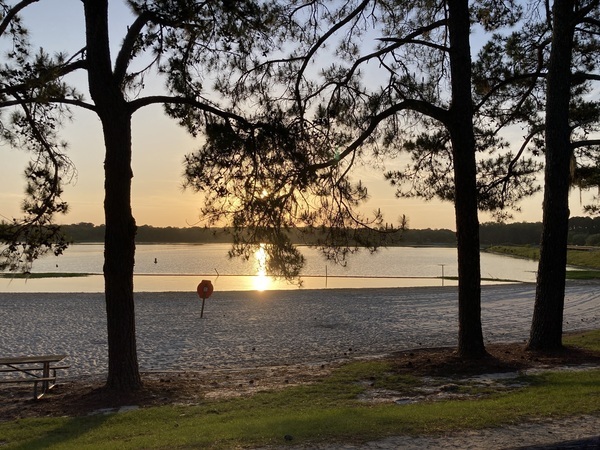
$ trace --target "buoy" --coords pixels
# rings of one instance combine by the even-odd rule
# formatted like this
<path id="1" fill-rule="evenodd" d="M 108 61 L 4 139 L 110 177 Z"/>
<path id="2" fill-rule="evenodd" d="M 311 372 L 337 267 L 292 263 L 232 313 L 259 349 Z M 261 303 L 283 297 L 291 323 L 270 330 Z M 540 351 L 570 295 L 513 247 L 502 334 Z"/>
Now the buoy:
<path id="1" fill-rule="evenodd" d="M 213 286 L 210 280 L 202 280 L 197 287 L 197 292 L 199 296 L 202 300 L 201 319 L 203 316 L 204 306 L 206 297 L 207 298 L 209 298 L 213 291 Z"/>

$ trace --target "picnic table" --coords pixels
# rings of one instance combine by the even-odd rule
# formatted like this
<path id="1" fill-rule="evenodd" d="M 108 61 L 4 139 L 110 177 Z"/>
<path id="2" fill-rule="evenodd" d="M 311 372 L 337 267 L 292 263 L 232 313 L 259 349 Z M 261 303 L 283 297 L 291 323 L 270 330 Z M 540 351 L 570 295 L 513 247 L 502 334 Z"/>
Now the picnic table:
<path id="1" fill-rule="evenodd" d="M 40 398 L 56 385 L 56 371 L 69 368 L 69 366 L 58 364 L 62 361 L 69 355 L 59 354 L 57 355 L 20 356 L 0 358 L 0 375 L 0 383 L 33 383 L 34 387 L 33 395 L 36 400 Z M 38 394 L 38 384 L 41 385 Z"/>

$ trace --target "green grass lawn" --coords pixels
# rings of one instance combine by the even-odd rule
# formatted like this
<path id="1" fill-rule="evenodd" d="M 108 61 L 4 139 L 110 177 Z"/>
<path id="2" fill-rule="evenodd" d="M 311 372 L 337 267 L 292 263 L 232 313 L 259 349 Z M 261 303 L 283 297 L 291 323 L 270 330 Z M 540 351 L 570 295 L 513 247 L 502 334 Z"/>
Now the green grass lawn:
<path id="1" fill-rule="evenodd" d="M 567 279 L 593 279 L 600 278 L 600 250 L 593 251 L 567 250 L 567 264 L 590 269 L 586 271 L 579 271 L 567 270 Z M 486 249 L 487 252 L 498 253 L 511 256 L 535 260 L 539 260 L 539 248 L 527 246 L 493 246 Z"/>
<path id="2" fill-rule="evenodd" d="M 433 433 L 468 428 L 472 429 L 501 426 L 535 418 L 555 418 L 585 414 L 600 414 L 600 370 L 551 372 L 521 378 L 522 387 L 496 392 L 481 391 L 481 395 L 463 399 L 398 405 L 394 403 L 378 404 L 361 402 L 356 397 L 366 389 L 367 383 L 379 387 L 408 392 L 423 381 L 417 377 L 393 374 L 387 361 L 359 361 L 342 366 L 322 381 L 308 385 L 291 387 L 282 390 L 260 393 L 247 397 L 224 400 L 205 400 L 199 405 L 150 407 L 125 413 L 76 417 L 24 419 L 0 424 L 0 448 L 5 449 L 148 449 L 197 448 L 226 449 L 274 444 L 285 445 L 285 435 L 292 436 L 294 444 L 318 441 L 360 441 L 392 435 Z M 565 338 L 565 342 L 569 345 L 600 351 L 600 330 Z"/>

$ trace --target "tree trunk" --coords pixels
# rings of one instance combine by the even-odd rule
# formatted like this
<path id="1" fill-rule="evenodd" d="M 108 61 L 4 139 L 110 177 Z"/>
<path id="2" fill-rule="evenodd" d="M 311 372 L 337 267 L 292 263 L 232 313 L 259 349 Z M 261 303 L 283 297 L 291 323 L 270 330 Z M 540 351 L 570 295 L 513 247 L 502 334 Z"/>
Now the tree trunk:
<path id="1" fill-rule="evenodd" d="M 532 350 L 553 351 L 562 348 L 562 335 L 569 209 L 568 198 L 571 154 L 569 116 L 571 60 L 573 41 L 574 2 L 570 0 L 555 0 L 553 7 L 553 26 L 552 45 L 548 70 L 547 85 L 545 147 L 545 176 L 543 210 L 543 225 L 534 310 L 528 348 Z"/>
<path id="2" fill-rule="evenodd" d="M 109 45 L 107 0 L 85 0 L 87 54 L 90 94 L 96 106 L 96 111 L 102 124 L 106 150 L 105 167 L 105 255 L 104 270 L 108 341 L 108 387 L 124 391 L 131 391 L 141 387 L 136 348 L 134 299 L 133 294 L 133 276 L 136 226 L 131 209 L 131 114 L 120 87 L 112 72 Z"/>
<path id="3" fill-rule="evenodd" d="M 476 174 L 475 141 L 473 126 L 473 111 L 471 87 L 470 24 L 469 4 L 467 0 L 448 0 L 449 16 L 450 62 L 452 89 L 452 102 L 450 110 L 450 122 L 448 126 L 451 136 L 454 163 L 455 201 L 458 259 L 459 290 L 458 295 L 459 322 L 458 353 L 461 357 L 476 358 L 486 355 L 481 322 L 480 256 Z"/>
<path id="4" fill-rule="evenodd" d="M 104 204 L 106 224 L 105 239 L 105 256 L 104 269 L 108 335 L 109 367 L 107 385 L 112 388 L 128 391 L 139 388 L 141 384 L 136 349 L 134 300 L 133 291 L 133 278 L 136 226 L 131 209 L 131 140 L 130 117 L 117 117 L 117 113 L 111 118 L 102 121 L 106 146 L 105 175 L 105 199 Z"/>

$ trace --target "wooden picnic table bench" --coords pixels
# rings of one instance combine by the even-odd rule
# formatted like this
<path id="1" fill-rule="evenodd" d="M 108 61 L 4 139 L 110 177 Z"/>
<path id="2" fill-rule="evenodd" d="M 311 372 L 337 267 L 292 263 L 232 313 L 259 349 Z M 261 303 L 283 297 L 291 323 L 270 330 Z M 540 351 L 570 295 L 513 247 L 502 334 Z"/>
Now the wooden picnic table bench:
<path id="1" fill-rule="evenodd" d="M 46 393 L 55 386 L 57 370 L 66 369 L 70 366 L 58 364 L 68 356 L 64 354 L 54 355 L 22 356 L 0 358 L 0 374 L 6 374 L 0 376 L 0 383 L 12 384 L 19 383 L 33 383 L 34 387 L 33 395 L 35 400 L 39 399 Z M 38 394 L 38 383 L 41 387 Z"/>

